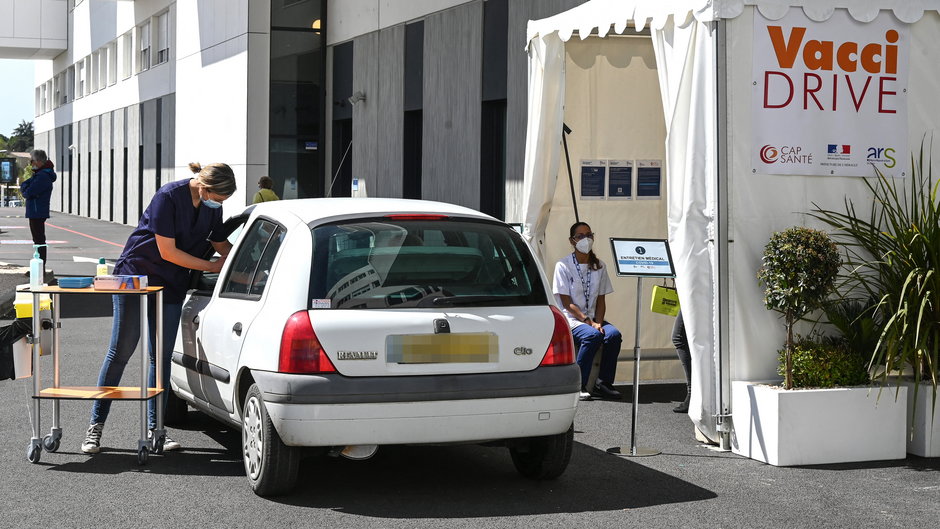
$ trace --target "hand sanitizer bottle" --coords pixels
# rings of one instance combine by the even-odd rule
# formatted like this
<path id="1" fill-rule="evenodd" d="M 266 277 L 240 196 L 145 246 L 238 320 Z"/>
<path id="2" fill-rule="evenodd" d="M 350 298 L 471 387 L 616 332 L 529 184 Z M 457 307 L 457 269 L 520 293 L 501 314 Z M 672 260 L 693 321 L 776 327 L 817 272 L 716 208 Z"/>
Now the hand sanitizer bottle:
<path id="1" fill-rule="evenodd" d="M 96 276 L 104 276 L 108 275 L 108 267 L 105 258 L 101 257 L 98 262 L 96 269 Z"/>
<path id="2" fill-rule="evenodd" d="M 30 290 L 42 287 L 44 281 L 43 272 L 43 261 L 39 254 L 39 248 L 47 245 L 39 245 L 33 244 L 34 252 L 32 259 L 30 261 Z"/>

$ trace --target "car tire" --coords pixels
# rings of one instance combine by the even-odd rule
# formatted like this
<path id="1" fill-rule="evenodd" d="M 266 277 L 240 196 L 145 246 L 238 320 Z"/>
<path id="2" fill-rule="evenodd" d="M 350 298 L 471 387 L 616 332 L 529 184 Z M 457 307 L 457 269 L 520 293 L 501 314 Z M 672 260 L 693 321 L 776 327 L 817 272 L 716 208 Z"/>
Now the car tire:
<path id="1" fill-rule="evenodd" d="M 544 480 L 550 480 L 559 477 L 565 470 L 569 463 L 573 444 L 573 423 L 565 433 L 549 436 L 532 438 L 525 442 L 511 445 L 509 449 L 514 466 L 521 475 L 529 479 Z"/>
<path id="2" fill-rule="evenodd" d="M 164 424 L 172 426 L 185 424 L 188 418 L 188 403 L 177 395 L 174 391 L 168 390 L 167 397 L 164 408 Z"/>
<path id="3" fill-rule="evenodd" d="M 247 478 L 252 489 L 257 495 L 265 497 L 282 495 L 292 490 L 296 482 L 300 457 L 299 450 L 285 445 L 276 431 L 264 404 L 261 392 L 256 383 L 251 385 L 245 398 L 242 413 L 242 454 Z"/>

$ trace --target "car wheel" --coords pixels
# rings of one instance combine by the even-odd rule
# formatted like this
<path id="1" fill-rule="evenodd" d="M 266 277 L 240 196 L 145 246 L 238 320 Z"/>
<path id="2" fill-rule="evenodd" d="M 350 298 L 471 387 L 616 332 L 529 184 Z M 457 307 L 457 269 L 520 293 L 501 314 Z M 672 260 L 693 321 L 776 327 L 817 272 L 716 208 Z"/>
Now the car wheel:
<path id="1" fill-rule="evenodd" d="M 518 472 L 523 476 L 530 479 L 545 480 L 555 479 L 564 472 L 569 463 L 573 444 L 573 424 L 565 433 L 549 436 L 532 438 L 525 442 L 510 446 L 509 450 L 514 464 Z"/>
<path id="2" fill-rule="evenodd" d="M 252 384 L 245 398 L 242 416 L 242 452 L 247 478 L 252 489 L 258 496 L 274 496 L 284 494 L 290 491 L 296 482 L 299 460 L 299 451 L 293 447 L 284 445 L 274 427 L 265 407 L 261 392 L 256 384 Z"/>
<path id="3" fill-rule="evenodd" d="M 182 425 L 187 421 L 188 415 L 188 403 L 177 395 L 174 391 L 168 390 L 167 397 L 164 408 L 164 424 L 169 425 Z"/>

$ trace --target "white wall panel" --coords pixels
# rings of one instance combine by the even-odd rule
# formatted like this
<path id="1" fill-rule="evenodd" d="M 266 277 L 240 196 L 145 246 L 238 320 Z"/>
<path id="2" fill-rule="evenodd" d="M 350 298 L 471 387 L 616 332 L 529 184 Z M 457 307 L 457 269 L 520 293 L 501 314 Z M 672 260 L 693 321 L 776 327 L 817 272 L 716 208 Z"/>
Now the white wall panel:
<path id="1" fill-rule="evenodd" d="M 100 172 L 99 164 L 101 121 L 100 116 L 93 116 L 89 121 L 89 143 L 88 160 L 90 164 L 89 176 L 88 181 L 89 183 L 86 202 L 87 206 L 86 216 L 93 218 L 100 218 L 99 196 L 100 186 Z"/>
<path id="2" fill-rule="evenodd" d="M 458 204 L 473 208 L 479 208 L 480 170 L 480 141 L 482 42 L 483 2 L 477 1 L 432 15 L 425 20 L 424 47 L 424 80 L 422 198 Z"/>
<path id="3" fill-rule="evenodd" d="M 113 127 L 111 111 L 100 116 L 101 124 L 101 178 L 100 182 L 101 190 L 101 194 L 100 215 L 97 217 L 104 220 L 112 220 L 112 179 L 111 156 Z"/>

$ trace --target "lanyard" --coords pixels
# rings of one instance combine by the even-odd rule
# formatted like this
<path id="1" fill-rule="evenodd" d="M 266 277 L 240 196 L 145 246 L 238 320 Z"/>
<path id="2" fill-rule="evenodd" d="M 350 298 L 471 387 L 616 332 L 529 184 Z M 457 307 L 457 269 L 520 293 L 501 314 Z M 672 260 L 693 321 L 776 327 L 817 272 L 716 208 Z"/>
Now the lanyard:
<path id="1" fill-rule="evenodd" d="M 571 254 L 574 267 L 578 274 L 583 290 L 585 301 L 585 308 L 584 306 L 585 313 L 589 312 L 591 301 L 590 302 L 591 272 L 589 268 L 587 271 L 587 282 L 582 274 L 574 252 Z"/>

